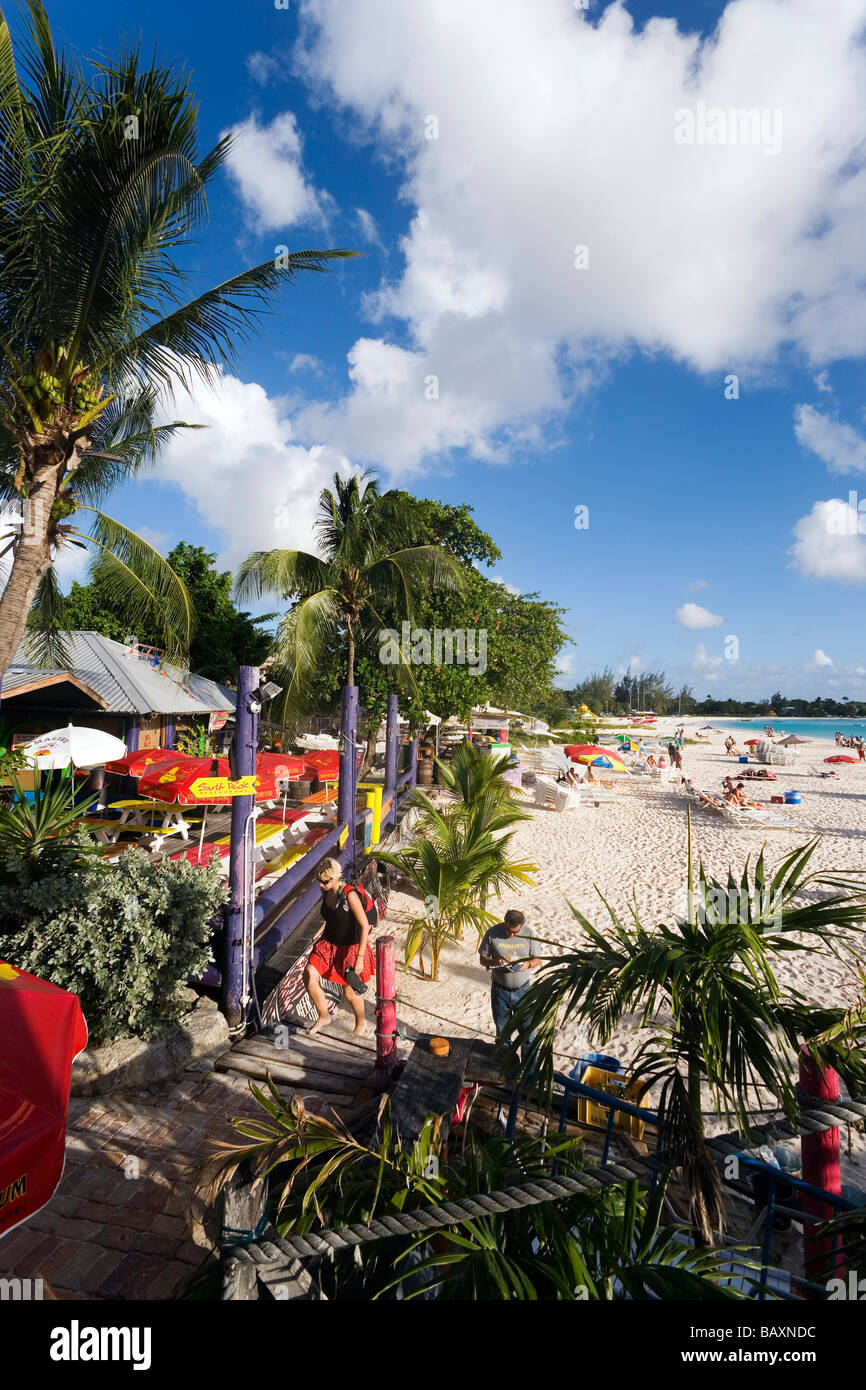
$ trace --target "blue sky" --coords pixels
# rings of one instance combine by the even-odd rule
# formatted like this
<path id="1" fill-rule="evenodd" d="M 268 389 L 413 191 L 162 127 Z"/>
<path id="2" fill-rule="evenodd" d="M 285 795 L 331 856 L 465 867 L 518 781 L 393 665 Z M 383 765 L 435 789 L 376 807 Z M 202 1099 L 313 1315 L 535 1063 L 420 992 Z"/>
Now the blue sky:
<path id="1" fill-rule="evenodd" d="M 114 50 L 124 37 L 190 66 L 199 100 L 202 150 L 233 128 L 237 155 L 212 195 L 210 227 L 187 264 L 212 283 L 282 246 L 354 246 L 365 257 L 289 290 L 220 392 L 178 403 L 177 414 L 212 426 L 170 446 L 153 476 L 116 494 L 110 509 L 167 548 L 181 537 L 210 546 L 231 566 L 252 548 L 309 544 L 315 497 L 335 469 L 371 465 L 388 481 L 446 501 L 468 502 L 504 553 L 496 574 L 521 591 L 537 590 L 568 609 L 564 684 L 601 665 L 663 668 L 699 695 L 866 695 L 866 637 L 861 619 L 866 549 L 848 493 L 866 496 L 866 442 L 862 363 L 866 347 L 864 112 L 866 0 L 739 0 L 735 3 L 573 5 L 570 0 L 436 0 L 429 6 L 386 0 L 305 0 L 280 10 L 267 0 L 151 2 L 133 15 L 104 0 L 47 0 L 54 29 L 84 54 Z M 756 126 L 741 127 L 725 113 L 746 108 L 760 113 Z M 588 528 L 575 529 L 575 507 L 588 507 Z"/>

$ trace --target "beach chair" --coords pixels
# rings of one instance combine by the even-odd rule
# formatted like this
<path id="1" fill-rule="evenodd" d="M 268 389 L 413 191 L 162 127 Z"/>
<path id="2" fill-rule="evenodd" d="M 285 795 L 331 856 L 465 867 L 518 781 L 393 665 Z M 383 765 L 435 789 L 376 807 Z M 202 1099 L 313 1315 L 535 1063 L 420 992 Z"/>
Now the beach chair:
<path id="1" fill-rule="evenodd" d="M 576 788 L 557 783 L 554 779 L 544 776 L 537 776 L 535 783 L 535 806 L 558 811 L 564 811 L 577 808 L 581 803 L 582 788 Z"/>

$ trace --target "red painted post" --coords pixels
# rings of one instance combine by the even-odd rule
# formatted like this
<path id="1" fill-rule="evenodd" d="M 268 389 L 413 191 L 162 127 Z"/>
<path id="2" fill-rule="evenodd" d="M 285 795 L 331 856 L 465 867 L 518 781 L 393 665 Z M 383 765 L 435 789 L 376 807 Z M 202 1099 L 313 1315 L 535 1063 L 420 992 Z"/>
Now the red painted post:
<path id="1" fill-rule="evenodd" d="M 377 988 L 376 1011 L 376 1076 L 383 1082 L 387 1080 L 397 1059 L 396 979 L 395 958 L 395 938 L 389 935 L 376 940 L 376 970 Z"/>
<path id="2" fill-rule="evenodd" d="M 834 1127 L 824 1132 L 801 1135 L 802 1179 L 835 1195 L 841 1194 L 841 1175 L 839 1129 Z M 827 1237 L 815 1237 L 815 1223 L 804 1223 L 804 1262 L 806 1277 L 820 1283 L 844 1271 L 841 1253 L 831 1258 L 832 1240 Z M 804 1047 L 799 1054 L 799 1085 L 801 1092 L 817 1101 L 839 1102 L 839 1074 L 829 1066 L 822 1072 Z M 819 1222 L 834 1216 L 834 1208 L 803 1192 L 801 1196 L 803 1211 Z"/>

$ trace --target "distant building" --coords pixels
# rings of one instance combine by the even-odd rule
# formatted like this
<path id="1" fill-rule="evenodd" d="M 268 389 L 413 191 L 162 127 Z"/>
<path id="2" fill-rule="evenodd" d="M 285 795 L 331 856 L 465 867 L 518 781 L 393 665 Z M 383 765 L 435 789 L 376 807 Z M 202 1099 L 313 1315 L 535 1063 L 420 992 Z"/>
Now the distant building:
<path id="1" fill-rule="evenodd" d="M 68 634 L 70 669 L 41 668 L 30 663 L 22 646 L 2 680 L 0 707 L 7 735 L 11 729 L 14 745 L 68 723 L 102 729 L 126 741 L 129 751 L 151 747 L 174 747 L 177 731 L 204 720 L 220 728 L 235 711 L 235 692 L 206 678 L 182 672 L 161 662 L 159 651 L 135 643 L 126 646 L 91 630 Z"/>

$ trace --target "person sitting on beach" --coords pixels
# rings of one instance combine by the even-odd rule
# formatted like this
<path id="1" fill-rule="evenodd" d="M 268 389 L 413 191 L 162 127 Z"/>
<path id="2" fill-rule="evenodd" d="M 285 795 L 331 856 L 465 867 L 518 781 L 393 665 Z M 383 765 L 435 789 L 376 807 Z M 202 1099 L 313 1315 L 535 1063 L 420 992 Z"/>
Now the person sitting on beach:
<path id="1" fill-rule="evenodd" d="M 650 754 L 647 758 L 647 765 L 651 768 L 657 768 L 658 765 L 653 755 Z"/>
<path id="2" fill-rule="evenodd" d="M 317 878 L 322 891 L 321 910 L 324 921 L 324 930 L 312 949 L 304 975 L 304 983 L 318 1013 L 318 1018 L 309 1031 L 316 1032 L 331 1021 L 321 980 L 327 980 L 343 987 L 344 995 L 354 1014 L 356 1034 L 364 1033 L 366 1024 L 363 1000 L 349 982 L 351 977 L 365 985 L 375 973 L 375 960 L 369 942 L 370 925 L 359 895 L 342 881 L 342 867 L 335 858 L 324 858 L 318 868 Z"/>
<path id="3" fill-rule="evenodd" d="M 744 786 L 743 782 L 739 782 L 733 787 L 725 793 L 725 801 L 729 804 L 743 806 L 747 806 L 748 802 L 744 794 Z"/>

